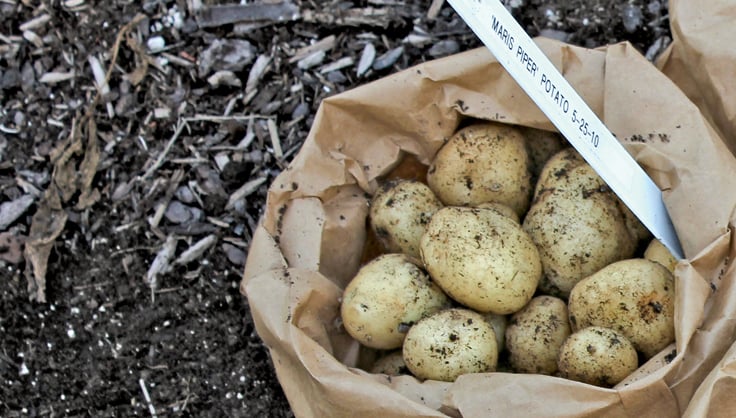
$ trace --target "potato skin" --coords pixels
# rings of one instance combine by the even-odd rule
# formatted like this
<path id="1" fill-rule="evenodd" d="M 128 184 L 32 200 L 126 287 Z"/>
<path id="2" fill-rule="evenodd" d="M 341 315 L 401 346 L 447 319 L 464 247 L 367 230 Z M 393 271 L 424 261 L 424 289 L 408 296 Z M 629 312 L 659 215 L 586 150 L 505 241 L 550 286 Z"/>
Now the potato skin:
<path id="1" fill-rule="evenodd" d="M 385 254 L 375 259 L 361 268 L 345 289 L 341 305 L 341 315 L 345 329 L 354 338 L 365 346 L 378 349 L 394 349 L 400 347 L 410 326 L 422 318 L 449 306 L 450 301 L 441 290 L 417 264 L 416 260 L 404 254 Z"/>
<path id="2" fill-rule="evenodd" d="M 588 327 L 574 333 L 567 338 L 561 347 L 558 365 L 560 376 L 569 379 L 599 386 L 608 387 L 614 386 L 635 371 L 638 366 L 638 359 L 636 351 L 631 343 L 620 333 L 612 329 L 601 327 Z"/>
<path id="3" fill-rule="evenodd" d="M 520 126 L 519 129 L 526 139 L 528 154 L 530 158 L 530 165 L 532 174 L 535 178 L 538 176 L 546 163 L 551 157 L 565 147 L 565 140 L 556 132 L 548 131 L 524 126 Z"/>
<path id="4" fill-rule="evenodd" d="M 519 310 L 532 298 L 542 274 L 542 268 L 537 249 L 532 241 L 516 222 L 494 210 L 459 207 L 444 207 L 434 214 L 420 243 L 422 260 L 431 277 L 451 298 L 463 305 L 481 312 L 490 312 L 498 314 L 508 314 Z"/>
<path id="5" fill-rule="evenodd" d="M 518 372 L 551 375 L 555 373 L 558 367 L 557 362 L 561 346 L 571 333 L 566 302 L 561 299 L 552 296 L 542 295 L 534 298 L 521 310 L 512 316 L 506 329 L 506 347 L 509 354 L 509 360 L 513 369 Z"/>
<path id="6" fill-rule="evenodd" d="M 509 205 L 521 217 L 529 205 L 532 189 L 529 157 L 527 153 L 525 139 L 518 129 L 509 125 L 487 122 L 474 124 L 457 131 L 438 152 L 430 166 L 427 177 L 428 185 L 445 205 L 464 206 L 476 206 L 481 203 L 494 201 Z"/>
<path id="7" fill-rule="evenodd" d="M 674 274 L 674 271 L 678 261 L 664 245 L 662 242 L 656 239 L 652 239 L 645 250 L 643 257 L 646 259 L 657 262 L 661 264 Z"/>
<path id="8" fill-rule="evenodd" d="M 426 184 L 413 180 L 397 180 L 386 183 L 380 187 L 371 201 L 369 214 L 370 224 L 376 236 L 388 252 L 404 253 L 419 259 L 419 242 L 432 215 L 443 206 L 441 202 Z"/>
<path id="9" fill-rule="evenodd" d="M 572 291 L 568 303 L 570 320 L 573 331 L 592 326 L 600 326 L 613 329 L 621 333 L 647 358 L 652 357 L 675 340 L 674 320 L 675 284 L 672 273 L 659 263 L 639 258 L 620 261 L 609 265 L 578 283 Z"/>
<path id="10" fill-rule="evenodd" d="M 429 379 L 452 382 L 461 374 L 488 372 L 495 371 L 498 359 L 498 350 L 495 333 L 492 327 L 479 313 L 466 309 L 454 308 L 441 311 L 419 321 L 408 331 L 403 347 L 403 356 L 407 367 L 418 379 Z"/>
<path id="11" fill-rule="evenodd" d="M 544 276 L 539 289 L 544 293 L 565 298 L 577 282 L 613 262 L 632 257 L 638 243 L 637 237 L 632 235 L 615 195 L 592 168 L 573 149 L 569 148 L 557 153 L 548 162 L 541 174 L 535 190 L 535 197 L 522 225 L 539 249 L 540 256 L 544 269 Z"/>

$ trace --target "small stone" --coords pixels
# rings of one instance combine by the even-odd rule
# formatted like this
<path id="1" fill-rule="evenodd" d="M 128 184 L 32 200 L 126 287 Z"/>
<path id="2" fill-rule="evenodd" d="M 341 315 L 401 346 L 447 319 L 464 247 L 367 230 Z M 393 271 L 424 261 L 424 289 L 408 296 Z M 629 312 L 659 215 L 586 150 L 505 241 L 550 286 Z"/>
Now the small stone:
<path id="1" fill-rule="evenodd" d="M 214 71 L 226 71 L 237 72 L 241 71 L 255 59 L 255 49 L 251 43 L 245 40 L 239 39 L 226 39 L 228 40 L 216 39 L 208 48 L 204 50 L 200 57 L 199 74 L 202 78 Z"/>
<path id="2" fill-rule="evenodd" d="M 309 106 L 308 104 L 304 102 L 300 102 L 295 108 L 292 113 L 291 116 L 292 120 L 305 116 L 309 113 Z"/>
<path id="3" fill-rule="evenodd" d="M 443 40 L 433 45 L 428 52 L 431 56 L 436 58 L 453 54 L 459 52 L 459 44 L 454 40 Z"/>
<path id="4" fill-rule="evenodd" d="M 196 198 L 191 190 L 188 186 L 181 186 L 176 190 L 175 195 L 178 200 L 185 203 L 189 204 L 195 202 Z"/>
<path id="5" fill-rule="evenodd" d="M 153 53 L 161 52 L 166 46 L 166 40 L 161 36 L 155 36 L 148 39 L 146 43 L 149 51 Z"/>
<path id="6" fill-rule="evenodd" d="M 21 73 L 17 70 L 12 68 L 7 70 L 3 73 L 2 78 L 0 81 L 0 89 L 4 90 L 8 90 L 20 86 L 22 82 L 22 78 Z"/>
<path id="7" fill-rule="evenodd" d="M 223 243 L 222 247 L 227 257 L 230 262 L 237 266 L 241 266 L 245 264 L 246 256 L 245 252 L 239 248 L 233 245 L 228 243 Z"/>
<path id="8" fill-rule="evenodd" d="M 204 216 L 201 210 L 184 204 L 176 200 L 171 201 L 164 214 L 165 218 L 170 222 L 176 224 L 181 224 L 200 220 Z"/>
<path id="9" fill-rule="evenodd" d="M 332 71 L 328 73 L 327 74 L 327 80 L 332 83 L 337 84 L 341 84 L 346 82 L 347 81 L 347 77 L 340 71 Z"/>

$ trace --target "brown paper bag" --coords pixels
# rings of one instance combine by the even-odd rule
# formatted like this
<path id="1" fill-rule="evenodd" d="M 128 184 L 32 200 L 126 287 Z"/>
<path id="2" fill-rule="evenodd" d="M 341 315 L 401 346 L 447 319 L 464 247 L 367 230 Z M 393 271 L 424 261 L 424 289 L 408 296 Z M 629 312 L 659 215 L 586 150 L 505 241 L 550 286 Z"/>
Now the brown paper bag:
<path id="1" fill-rule="evenodd" d="M 734 257 L 729 228 L 736 203 L 736 176 L 720 177 L 720 173 L 736 171 L 736 161 L 698 108 L 666 77 L 626 43 L 591 51 L 539 38 L 537 43 L 661 188 L 687 257 L 677 266 L 676 342 L 615 388 L 606 389 L 549 376 L 496 373 L 462 375 L 456 382 L 419 381 L 410 376 L 390 377 L 365 373 L 377 353 L 359 346 L 339 325 L 339 302 L 342 290 L 358 269 L 365 244 L 367 202 L 380 180 L 399 165 L 414 158 L 427 165 L 440 146 L 464 118 L 477 118 L 553 130 L 550 123 L 485 48 L 429 62 L 323 101 L 306 142 L 290 166 L 270 186 L 265 214 L 251 244 L 240 290 L 247 296 L 259 335 L 270 349 L 279 379 L 297 417 L 529 417 L 677 417 L 684 411 L 699 384 L 726 352 L 736 329 L 736 272 L 728 268 L 728 260 Z"/>
<path id="2" fill-rule="evenodd" d="M 736 27 L 734 23 L 736 12 L 732 1 L 722 0 L 704 2 L 688 0 L 670 0 L 669 9 L 673 42 L 668 49 L 659 59 L 658 65 L 688 96 L 721 133 L 731 151 L 736 153 L 736 72 L 736 51 L 733 46 L 736 39 Z"/>
<path id="3" fill-rule="evenodd" d="M 736 27 L 733 23 L 736 15 L 732 2 L 723 0 L 703 2 L 672 0 L 670 4 L 670 18 L 674 40 L 667 51 L 658 59 L 658 66 L 686 93 L 718 131 L 732 153 L 736 151 L 736 55 L 733 45 L 736 40 Z M 736 343 L 728 351 L 697 390 L 684 413 L 685 417 L 736 417 L 736 401 L 733 396 L 736 374 Z M 727 311 L 720 312 L 720 321 L 727 322 L 734 321 Z M 734 171 L 720 172 L 720 177 L 734 177 Z M 703 325 L 702 331 L 709 329 Z"/>

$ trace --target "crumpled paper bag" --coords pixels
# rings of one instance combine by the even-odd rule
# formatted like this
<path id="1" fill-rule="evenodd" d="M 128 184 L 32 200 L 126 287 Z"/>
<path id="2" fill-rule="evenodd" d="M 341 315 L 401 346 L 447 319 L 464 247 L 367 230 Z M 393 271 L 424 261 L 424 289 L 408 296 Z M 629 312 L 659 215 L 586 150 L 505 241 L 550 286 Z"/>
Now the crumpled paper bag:
<path id="1" fill-rule="evenodd" d="M 675 82 L 700 109 L 718 132 L 732 153 L 736 153 L 736 50 L 732 47 L 736 41 L 736 11 L 732 2 L 723 0 L 703 2 L 672 0 L 670 4 L 670 14 L 673 42 L 657 63 L 664 73 Z M 710 373 L 695 393 L 683 416 L 692 418 L 709 417 L 736 417 L 736 398 L 732 395 L 736 389 L 736 344 L 734 344 L 715 367 L 709 369 Z M 720 320 L 725 322 L 734 320 L 726 311 L 724 305 Z M 734 177 L 734 171 L 723 171 L 718 178 Z M 733 188 L 725 193 L 735 194 Z M 720 204 L 719 200 L 712 200 L 713 204 Z M 702 367 L 707 368 L 710 363 L 704 363 Z M 728 267 L 727 276 L 733 268 Z M 704 325 L 699 331 L 707 329 Z"/>
<path id="2" fill-rule="evenodd" d="M 673 36 L 673 41 L 668 50 L 659 57 L 658 65 L 666 75 L 674 81 L 701 110 L 706 117 L 719 132 L 732 152 L 736 152 L 736 54 L 733 46 L 736 39 L 736 27 L 734 23 L 736 12 L 732 1 L 722 0 L 704 2 L 687 0 L 670 0 L 669 6 L 671 31 Z"/>
<path id="3" fill-rule="evenodd" d="M 368 201 L 380 181 L 400 169 L 404 176 L 420 176 L 446 138 L 468 117 L 551 130 L 553 126 L 484 47 L 423 64 L 324 100 L 302 150 L 270 187 L 265 212 L 252 241 L 240 289 L 249 302 L 258 333 L 270 350 L 278 378 L 297 417 L 546 417 L 679 417 L 707 373 L 717 364 L 733 340 L 736 329 L 736 272 L 727 264 L 734 256 L 731 227 L 736 199 L 736 176 L 719 175 L 736 171 L 736 161 L 711 123 L 679 88 L 628 44 L 622 43 L 593 51 L 539 38 L 536 42 L 660 187 L 687 257 L 676 269 L 676 343 L 661 352 L 613 390 L 548 376 L 501 373 L 468 374 L 451 383 L 417 380 L 410 376 L 390 377 L 366 372 L 377 354 L 353 341 L 340 326 L 339 307 L 342 290 L 363 262 Z"/>

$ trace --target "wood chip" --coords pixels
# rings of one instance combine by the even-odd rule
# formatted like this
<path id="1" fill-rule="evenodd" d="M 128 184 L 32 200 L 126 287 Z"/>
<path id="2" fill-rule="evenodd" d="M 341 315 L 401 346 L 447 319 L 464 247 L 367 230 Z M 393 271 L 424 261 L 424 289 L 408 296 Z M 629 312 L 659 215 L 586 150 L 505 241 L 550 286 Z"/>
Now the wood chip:
<path id="1" fill-rule="evenodd" d="M 260 54 L 257 58 L 255 62 L 251 68 L 246 84 L 245 91 L 246 95 L 255 90 L 261 78 L 268 68 L 271 61 L 271 56 L 264 54 Z"/>
<path id="2" fill-rule="evenodd" d="M 263 2 L 239 5 L 231 4 L 206 7 L 199 10 L 196 16 L 198 24 L 202 28 L 208 28 L 237 23 L 242 22 L 263 22 L 274 23 L 290 21 L 299 18 L 299 8 L 294 4 L 290 2 L 270 3 Z"/>
<path id="3" fill-rule="evenodd" d="M 445 1 L 446 0 L 433 0 L 428 10 L 427 14 L 427 18 L 430 20 L 434 20 L 438 16 L 441 9 Z"/>
<path id="4" fill-rule="evenodd" d="M 38 48 L 42 48 L 44 45 L 43 39 L 38 35 L 34 32 L 30 30 L 28 30 L 23 32 L 23 38 L 32 43 Z"/>
<path id="5" fill-rule="evenodd" d="M 236 202 L 240 200 L 257 191 L 261 185 L 267 181 L 267 177 L 261 177 L 249 181 L 232 193 L 224 210 L 232 210 Z"/>
<path id="6" fill-rule="evenodd" d="M 43 27 L 51 20 L 51 15 L 44 13 L 24 23 L 19 26 L 19 31 L 23 32 Z"/>
<path id="7" fill-rule="evenodd" d="M 317 66 L 323 62 L 326 54 L 325 51 L 317 51 L 307 56 L 302 59 L 297 63 L 297 67 L 301 69 L 308 69 Z"/>
<path id="8" fill-rule="evenodd" d="M 32 195 L 28 194 L 19 197 L 17 199 L 0 204 L 0 231 L 5 230 L 22 215 L 26 212 L 29 207 L 34 203 L 35 199 Z"/>
<path id="9" fill-rule="evenodd" d="M 364 48 L 359 62 L 356 71 L 356 73 L 359 77 L 365 74 L 372 65 L 376 55 L 376 51 L 374 45 L 371 43 L 367 43 Z"/>
<path id="10" fill-rule="evenodd" d="M 73 70 L 68 72 L 48 72 L 41 76 L 39 80 L 40 82 L 48 84 L 53 84 L 61 82 L 70 80 L 75 78 L 75 73 Z"/>
<path id="11" fill-rule="evenodd" d="M 370 26 L 386 28 L 393 22 L 397 23 L 403 20 L 403 14 L 398 11 L 402 9 L 398 7 L 392 8 L 379 8 L 367 7 L 365 8 L 353 8 L 337 13 L 332 11 L 328 12 L 319 12 L 311 10 L 305 10 L 302 14 L 302 18 L 305 22 L 326 25 L 351 26 L 351 27 Z"/>
<path id="12" fill-rule="evenodd" d="M 106 79 L 106 72 L 95 55 L 90 55 L 88 59 L 93 75 L 95 82 L 100 94 L 104 98 L 109 97 L 110 93 L 110 89 Z M 115 112 L 112 104 L 107 100 L 106 107 L 109 119 L 115 118 Z"/>
<path id="13" fill-rule="evenodd" d="M 217 237 L 215 234 L 211 234 L 192 245 L 186 250 L 174 261 L 173 265 L 185 265 L 201 258 L 204 253 L 217 243 Z"/>
<path id="14" fill-rule="evenodd" d="M 344 57 L 340 59 L 329 64 L 323 65 L 319 70 L 320 73 L 323 74 L 342 69 L 354 65 L 354 58 L 347 56 L 349 57 Z"/>
<path id="15" fill-rule="evenodd" d="M 176 252 L 177 241 L 173 235 L 169 235 L 159 250 L 155 258 L 149 268 L 144 278 L 145 281 L 153 292 L 158 288 L 158 276 L 166 273 L 171 270 L 171 260 Z"/>
<path id="16" fill-rule="evenodd" d="M 278 129 L 273 119 L 268 119 L 267 123 L 270 139 L 273 146 L 274 156 L 278 159 L 282 159 L 283 153 L 281 146 L 280 139 L 278 133 Z"/>
<path id="17" fill-rule="evenodd" d="M 319 51 L 328 51 L 334 47 L 336 43 L 336 38 L 333 34 L 316 42 L 315 43 L 299 49 L 295 53 L 289 60 L 289 63 L 295 63 L 312 54 Z"/>

